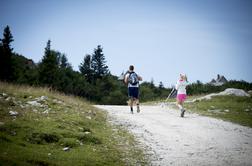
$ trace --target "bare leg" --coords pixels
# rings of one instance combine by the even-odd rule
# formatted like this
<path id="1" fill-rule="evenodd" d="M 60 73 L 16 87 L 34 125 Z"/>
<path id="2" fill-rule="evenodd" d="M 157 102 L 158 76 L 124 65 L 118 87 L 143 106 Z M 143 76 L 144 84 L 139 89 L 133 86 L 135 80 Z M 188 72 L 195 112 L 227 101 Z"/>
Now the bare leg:
<path id="1" fill-rule="evenodd" d="M 182 108 L 183 110 L 183 105 L 182 101 L 177 100 L 177 105 L 181 111 Z"/>
<path id="2" fill-rule="evenodd" d="M 131 113 L 133 113 L 133 98 L 131 96 L 129 104 L 130 106 Z"/>
<path id="3" fill-rule="evenodd" d="M 178 100 L 177 101 L 177 105 L 179 108 L 181 112 L 181 117 L 184 117 L 185 108 L 184 110 L 183 106 L 183 102 Z"/>
<path id="4" fill-rule="evenodd" d="M 140 112 L 139 99 L 134 100 L 136 101 L 137 109 L 138 114 Z"/>

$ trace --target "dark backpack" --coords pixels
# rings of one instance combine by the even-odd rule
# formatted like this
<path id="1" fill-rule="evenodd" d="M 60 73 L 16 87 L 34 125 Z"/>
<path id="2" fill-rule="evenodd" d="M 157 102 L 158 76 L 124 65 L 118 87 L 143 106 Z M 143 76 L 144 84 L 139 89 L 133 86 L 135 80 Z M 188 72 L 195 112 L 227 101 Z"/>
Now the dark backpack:
<path id="1" fill-rule="evenodd" d="M 137 85 L 139 82 L 137 74 L 135 72 L 131 72 L 129 75 L 128 82 L 132 85 Z"/>

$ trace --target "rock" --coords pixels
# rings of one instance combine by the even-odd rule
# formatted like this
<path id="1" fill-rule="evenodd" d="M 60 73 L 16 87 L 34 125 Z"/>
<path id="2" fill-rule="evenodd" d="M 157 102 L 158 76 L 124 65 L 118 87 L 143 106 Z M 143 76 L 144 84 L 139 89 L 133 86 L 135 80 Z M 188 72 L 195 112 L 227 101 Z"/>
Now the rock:
<path id="1" fill-rule="evenodd" d="M 227 109 L 225 110 L 223 111 L 225 112 L 231 112 Z"/>
<path id="2" fill-rule="evenodd" d="M 91 120 L 92 119 L 91 116 L 86 116 L 87 119 Z"/>
<path id="3" fill-rule="evenodd" d="M 48 114 L 50 112 L 48 111 L 52 111 L 50 109 L 46 109 L 43 113 L 44 114 Z"/>
<path id="4" fill-rule="evenodd" d="M 243 96 L 250 97 L 250 94 L 246 93 L 244 90 L 240 89 L 230 88 L 228 88 L 224 91 L 219 93 L 219 95 L 228 95 Z"/>
<path id="5" fill-rule="evenodd" d="M 5 97 L 9 96 L 5 93 L 0 94 L 4 97 Z"/>
<path id="6" fill-rule="evenodd" d="M 28 101 L 27 104 L 31 104 L 30 105 L 39 107 L 43 107 L 44 106 L 36 101 Z"/>
<path id="7" fill-rule="evenodd" d="M 204 100 L 209 100 L 214 96 L 223 96 L 230 95 L 239 96 L 243 96 L 250 97 L 250 94 L 246 93 L 244 90 L 240 89 L 231 88 L 227 88 L 225 91 L 218 93 L 214 93 L 198 98 L 194 99 L 193 102 Z"/>
<path id="8" fill-rule="evenodd" d="M 12 132 L 10 133 L 13 137 L 14 136 L 18 134 L 14 131 L 10 131 Z"/>
<path id="9" fill-rule="evenodd" d="M 248 112 L 250 111 L 250 109 L 246 109 L 243 111 Z"/>
<path id="10" fill-rule="evenodd" d="M 84 134 L 90 134 L 92 132 L 86 131 L 85 130 Z"/>
<path id="11" fill-rule="evenodd" d="M 42 97 L 35 98 L 35 100 L 40 101 L 44 101 L 48 99 L 48 97 L 46 96 L 40 96 Z"/>
<path id="12" fill-rule="evenodd" d="M 34 112 L 38 112 L 38 110 L 36 109 L 31 110 Z"/>
<path id="13" fill-rule="evenodd" d="M 64 146 L 63 151 L 69 151 L 71 149 L 69 147 L 65 147 Z"/>
<path id="14" fill-rule="evenodd" d="M 22 109 L 26 107 L 25 106 L 21 104 L 20 106 Z"/>
<path id="15" fill-rule="evenodd" d="M 9 97 L 8 97 L 4 100 L 9 101 L 13 98 Z"/>
<path id="16" fill-rule="evenodd" d="M 208 112 L 215 113 L 221 113 L 221 110 L 217 109 L 213 110 L 207 110 Z"/>
<path id="17" fill-rule="evenodd" d="M 53 102 L 57 104 L 63 104 L 63 102 L 59 100 L 55 99 L 53 99 Z"/>
<path id="18" fill-rule="evenodd" d="M 18 114 L 18 112 L 14 111 L 9 111 L 9 114 L 12 116 L 17 116 Z"/>

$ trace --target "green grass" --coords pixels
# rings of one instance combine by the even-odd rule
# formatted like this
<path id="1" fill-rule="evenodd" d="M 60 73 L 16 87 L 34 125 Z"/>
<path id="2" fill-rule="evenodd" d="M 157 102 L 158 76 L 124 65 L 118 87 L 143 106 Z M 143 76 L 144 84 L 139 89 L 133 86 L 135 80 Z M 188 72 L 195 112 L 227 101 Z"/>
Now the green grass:
<path id="1" fill-rule="evenodd" d="M 208 116 L 239 124 L 245 126 L 252 127 L 252 96 L 250 97 L 228 96 L 216 96 L 209 100 L 205 100 L 193 102 L 185 102 L 184 106 L 188 112 L 197 113 L 204 116 Z M 169 106 L 173 108 L 178 109 L 176 105 L 175 106 L 176 100 L 175 98 L 172 98 L 165 101 L 165 99 L 161 100 L 146 102 L 142 104 L 145 105 L 150 105 L 157 104 L 161 105 L 163 103 L 169 103 Z M 186 101 L 191 101 L 200 97 L 205 96 L 203 95 L 199 95 L 197 96 L 188 96 Z"/>
<path id="2" fill-rule="evenodd" d="M 19 86 L 0 82 L 0 165 L 37 165 L 41 166 L 54 165 L 117 165 L 135 165 L 139 164 L 144 165 L 148 163 L 146 158 L 142 149 L 138 148 L 138 144 L 135 140 L 133 136 L 126 131 L 116 126 L 111 126 L 107 121 L 105 113 L 95 108 L 88 102 L 83 99 L 77 97 L 64 95 L 57 92 L 53 92 L 45 88 L 35 88 L 27 86 Z M 26 103 L 42 96 L 46 96 L 46 99 L 39 101 L 42 107 L 30 105 Z M 16 117 L 9 115 L 9 111 L 15 111 L 19 113 Z M 63 150 L 64 147 L 70 147 L 68 151 Z M 8 96 L 3 96 L 4 92 Z"/>
<path id="3" fill-rule="evenodd" d="M 248 97 L 228 96 L 216 96 L 209 100 L 204 100 L 191 103 L 185 103 L 185 107 L 193 112 L 196 112 L 202 115 L 209 116 L 217 118 L 236 123 L 246 126 L 252 127 L 252 97 Z"/>

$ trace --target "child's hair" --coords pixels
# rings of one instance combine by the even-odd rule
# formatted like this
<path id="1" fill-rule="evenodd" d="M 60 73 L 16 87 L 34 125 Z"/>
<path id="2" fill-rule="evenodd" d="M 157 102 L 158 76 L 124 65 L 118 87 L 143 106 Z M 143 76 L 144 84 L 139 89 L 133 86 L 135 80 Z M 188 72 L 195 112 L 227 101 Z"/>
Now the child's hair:
<path id="1" fill-rule="evenodd" d="M 187 81 L 187 77 L 186 74 L 182 74 L 181 72 L 180 77 L 180 78 L 186 81 Z"/>

